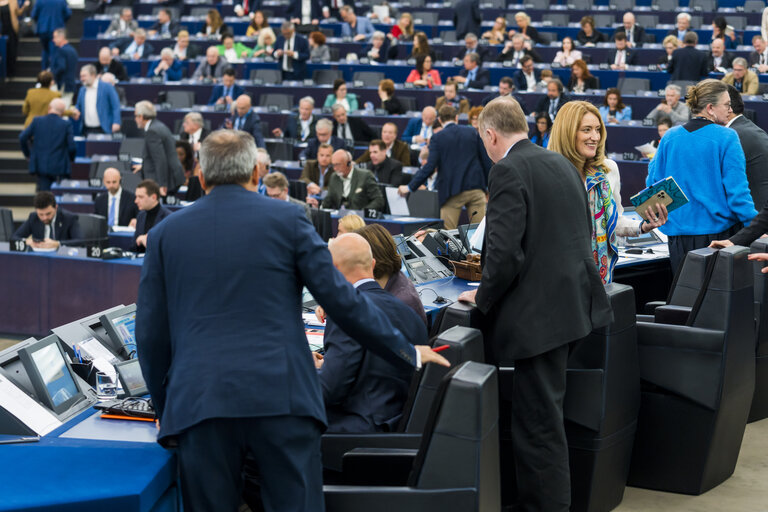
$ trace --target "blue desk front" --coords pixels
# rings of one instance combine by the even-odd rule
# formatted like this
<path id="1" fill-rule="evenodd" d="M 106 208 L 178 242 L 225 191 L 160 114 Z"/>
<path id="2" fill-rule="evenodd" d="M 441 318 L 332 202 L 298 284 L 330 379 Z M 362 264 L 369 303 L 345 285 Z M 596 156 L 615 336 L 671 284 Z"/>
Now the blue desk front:
<path id="1" fill-rule="evenodd" d="M 0 511 L 103 512 L 167 512 L 180 510 L 176 482 L 177 473 L 175 455 L 156 444 L 156 429 L 153 423 L 101 419 L 94 409 L 88 409 L 36 443 L 0 446 L 0 480 L 3 490 L 0 502 Z"/>

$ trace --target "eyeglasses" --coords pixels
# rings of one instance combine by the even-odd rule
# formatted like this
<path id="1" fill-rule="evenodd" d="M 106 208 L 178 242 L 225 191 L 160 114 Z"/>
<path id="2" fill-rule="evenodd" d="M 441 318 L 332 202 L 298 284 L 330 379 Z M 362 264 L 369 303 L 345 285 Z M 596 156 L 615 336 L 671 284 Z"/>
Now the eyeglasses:
<path id="1" fill-rule="evenodd" d="M 728 111 L 732 111 L 732 106 L 731 102 L 727 102 L 727 103 L 720 104 L 719 106 L 724 106 Z"/>

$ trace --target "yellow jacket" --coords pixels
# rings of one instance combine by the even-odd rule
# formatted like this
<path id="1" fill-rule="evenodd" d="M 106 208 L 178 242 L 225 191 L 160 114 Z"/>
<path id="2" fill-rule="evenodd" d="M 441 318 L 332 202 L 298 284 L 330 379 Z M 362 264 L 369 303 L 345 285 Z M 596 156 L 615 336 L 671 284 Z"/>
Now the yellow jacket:
<path id="1" fill-rule="evenodd" d="M 22 109 L 23 114 L 27 116 L 24 126 L 28 126 L 35 117 L 47 114 L 49 104 L 51 100 L 62 96 L 61 92 L 53 91 L 50 88 L 30 88 L 27 92 Z"/>

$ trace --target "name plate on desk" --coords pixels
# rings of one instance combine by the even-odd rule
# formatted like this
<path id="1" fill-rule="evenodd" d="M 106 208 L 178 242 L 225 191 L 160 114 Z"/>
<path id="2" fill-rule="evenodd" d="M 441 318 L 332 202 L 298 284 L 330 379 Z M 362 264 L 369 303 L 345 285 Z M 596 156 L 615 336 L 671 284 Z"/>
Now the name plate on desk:
<path id="1" fill-rule="evenodd" d="M 102 255 L 102 248 L 96 245 L 89 245 L 86 250 L 86 254 L 88 258 L 90 258 L 101 259 Z"/>
<path id="2" fill-rule="evenodd" d="M 9 248 L 11 252 L 26 252 L 27 248 L 26 240 L 11 240 L 9 243 Z"/>
<path id="3" fill-rule="evenodd" d="M 97 178 L 91 178 L 89 181 L 89 185 L 92 187 L 100 187 L 101 185 L 101 180 Z"/>

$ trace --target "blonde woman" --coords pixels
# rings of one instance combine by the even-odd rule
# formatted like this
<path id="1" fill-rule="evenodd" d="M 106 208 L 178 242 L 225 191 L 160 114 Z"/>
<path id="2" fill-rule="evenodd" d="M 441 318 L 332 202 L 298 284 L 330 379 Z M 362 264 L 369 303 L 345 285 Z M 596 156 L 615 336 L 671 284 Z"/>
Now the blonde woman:
<path id="1" fill-rule="evenodd" d="M 514 18 L 518 26 L 518 30 L 512 29 L 509 31 L 508 36 L 511 39 L 516 33 L 520 33 L 525 37 L 526 41 L 529 41 L 533 44 L 544 44 L 544 41 L 538 33 L 537 29 L 530 25 L 532 19 L 524 12 L 520 11 L 515 14 Z"/>
<path id="2" fill-rule="evenodd" d="M 401 14 L 397 24 L 393 26 L 390 32 L 390 38 L 401 41 L 411 41 L 414 37 L 414 26 L 412 14 L 406 12 Z"/>
<path id="3" fill-rule="evenodd" d="M 349 214 L 339 219 L 338 224 L 338 233 L 339 235 L 352 232 L 365 226 L 365 222 L 359 215 L 353 214 Z"/>
<path id="4" fill-rule="evenodd" d="M 665 53 L 661 56 L 659 58 L 657 62 L 661 69 L 666 69 L 672 59 L 672 54 L 675 50 L 679 48 L 680 42 L 675 35 L 669 35 L 664 38 L 662 45 L 665 50 Z"/>
<path id="5" fill-rule="evenodd" d="M 483 33 L 481 38 L 488 40 L 489 44 L 503 44 L 507 39 L 507 24 L 506 19 L 502 16 L 498 16 L 495 20 L 492 29 Z"/>
<path id="6" fill-rule="evenodd" d="M 571 101 L 562 106 L 554 122 L 548 145 L 548 149 L 559 153 L 569 160 L 579 172 L 587 190 L 592 223 L 592 246 L 594 260 L 604 284 L 612 282 L 614 267 L 618 260 L 617 236 L 636 236 L 641 233 L 645 233 L 664 224 L 667 218 L 666 208 L 662 206 L 653 211 L 649 208 L 648 217 L 655 220 L 651 223 L 644 221 L 640 223 L 623 216 L 623 210 L 620 191 L 620 177 L 617 163 L 605 157 L 606 128 L 598 110 L 593 104 L 583 101 Z"/>

